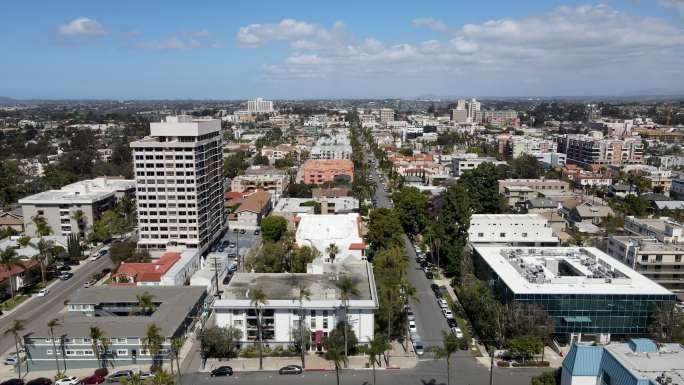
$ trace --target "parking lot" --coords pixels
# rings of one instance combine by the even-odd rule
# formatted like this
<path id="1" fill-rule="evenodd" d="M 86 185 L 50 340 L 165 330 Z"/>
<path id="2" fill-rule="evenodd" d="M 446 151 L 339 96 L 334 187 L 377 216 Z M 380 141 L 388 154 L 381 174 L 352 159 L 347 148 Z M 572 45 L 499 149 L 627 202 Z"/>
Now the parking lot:
<path id="1" fill-rule="evenodd" d="M 229 229 L 221 239 L 219 243 L 226 241 L 235 244 L 236 247 L 226 247 L 224 252 L 227 252 L 229 256 L 237 256 L 239 251 L 239 256 L 243 257 L 246 256 L 249 251 L 257 242 L 260 238 L 260 235 L 255 235 L 253 230 L 245 230 L 244 234 L 232 230 L 234 229 Z"/>

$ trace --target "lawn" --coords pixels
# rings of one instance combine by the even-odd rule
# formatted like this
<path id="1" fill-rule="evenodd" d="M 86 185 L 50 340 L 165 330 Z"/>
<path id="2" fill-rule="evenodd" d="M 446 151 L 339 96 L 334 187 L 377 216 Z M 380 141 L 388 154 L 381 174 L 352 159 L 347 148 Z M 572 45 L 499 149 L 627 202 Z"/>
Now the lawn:
<path id="1" fill-rule="evenodd" d="M 31 297 L 30 296 L 21 294 L 18 295 L 17 295 L 12 299 L 7 300 L 1 303 L 0 307 L 3 311 L 7 311 L 11 310 L 21 303 L 25 301 L 27 299 Z"/>

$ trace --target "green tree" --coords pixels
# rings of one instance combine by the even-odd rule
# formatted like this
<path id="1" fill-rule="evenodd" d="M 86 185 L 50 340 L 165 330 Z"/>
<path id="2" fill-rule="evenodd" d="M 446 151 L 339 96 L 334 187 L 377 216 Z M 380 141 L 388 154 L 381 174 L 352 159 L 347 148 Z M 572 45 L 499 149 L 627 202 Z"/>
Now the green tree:
<path id="1" fill-rule="evenodd" d="M 75 211 L 73 215 L 72 214 L 72 219 L 76 221 L 79 231 L 79 238 L 83 238 L 85 235 L 85 229 L 87 225 L 85 213 L 81 210 L 80 209 L 76 211 Z"/>
<path id="2" fill-rule="evenodd" d="M 476 169 L 465 171 L 459 179 L 458 184 L 464 188 L 470 198 L 470 206 L 474 213 L 490 213 L 492 214 L 504 212 L 505 203 L 498 191 L 498 180 L 506 177 L 501 175 L 493 163 L 486 162 L 479 165 Z"/>
<path id="3" fill-rule="evenodd" d="M 440 263 L 445 266 L 445 271 L 447 275 L 451 275 L 461 278 L 467 265 L 464 261 L 464 251 L 466 247 L 468 239 L 468 232 L 472 210 L 471 206 L 472 204 L 470 193 L 459 184 L 455 186 L 450 187 L 439 196 L 437 204 L 438 208 L 438 217 L 434 226 L 436 230 L 434 238 L 438 239 L 439 245 L 439 251 L 442 257 Z"/>
<path id="4" fill-rule="evenodd" d="M 11 298 L 14 298 L 15 294 L 16 278 L 16 274 L 11 273 L 14 268 L 17 267 L 23 268 L 24 266 L 18 258 L 15 249 L 8 247 L 0 252 L 0 265 L 8 272 L 8 276 Z"/>
<path id="5" fill-rule="evenodd" d="M 258 154 L 254 156 L 252 160 L 253 165 L 264 165 L 268 166 L 270 163 L 269 164 L 269 160 L 267 157 L 260 154 Z"/>
<path id="6" fill-rule="evenodd" d="M 15 354 L 17 359 L 16 368 L 18 372 L 18 378 L 21 379 L 21 361 L 20 348 L 22 344 L 22 338 L 19 334 L 25 330 L 24 321 L 16 319 L 12 321 L 11 325 L 8 329 L 4 331 L 3 335 L 11 334 L 14 338 L 15 350 Z"/>
<path id="7" fill-rule="evenodd" d="M 199 333 L 200 347 L 200 352 L 203 359 L 211 358 L 228 359 L 238 357 L 238 346 L 242 336 L 241 330 L 233 327 L 226 327 L 212 326 L 204 329 Z"/>
<path id="8" fill-rule="evenodd" d="M 267 296 L 261 288 L 256 288 L 249 291 L 250 304 L 254 309 L 257 316 L 257 337 L 258 343 L 259 365 L 259 370 L 263 370 L 263 334 L 262 315 L 263 307 L 267 302 Z"/>
<path id="9" fill-rule="evenodd" d="M 381 364 L 380 358 L 387 350 L 391 349 L 391 344 L 387 340 L 382 334 L 376 334 L 370 343 L 368 347 L 364 349 L 366 354 L 368 355 L 368 364 L 372 367 L 373 373 L 373 385 L 377 384 L 376 383 L 376 366 Z"/>
<path id="10" fill-rule="evenodd" d="M 171 370 L 171 374 L 174 374 L 173 364 L 173 360 L 175 359 L 176 365 L 177 370 L 176 370 L 178 378 L 179 385 L 182 381 L 182 375 L 180 367 L 180 362 L 181 358 L 180 356 L 180 352 L 183 346 L 183 340 L 179 338 L 172 338 L 170 346 L 170 350 L 172 355 Z"/>
<path id="11" fill-rule="evenodd" d="M 561 385 L 561 368 L 551 371 L 546 371 L 536 376 L 532 377 L 531 382 L 532 385 Z"/>
<path id="12" fill-rule="evenodd" d="M 299 320 L 298 324 L 299 340 L 300 341 L 299 348 L 301 355 L 302 368 L 305 368 L 305 358 L 307 347 L 305 340 L 304 326 L 304 311 L 303 300 L 310 300 L 311 292 L 304 286 L 299 285 L 298 290 L 299 312 Z"/>
<path id="13" fill-rule="evenodd" d="M 640 197 L 631 194 L 624 198 L 624 210 L 626 215 L 632 215 L 638 217 L 642 217 L 646 215 L 649 207 L 649 203 L 644 199 Z"/>
<path id="14" fill-rule="evenodd" d="M 237 176 L 242 174 L 247 169 L 248 165 L 246 161 L 247 156 L 245 152 L 240 151 L 227 157 L 224 161 L 224 175 L 229 178 L 234 178 Z"/>
<path id="15" fill-rule="evenodd" d="M 517 179 L 539 179 L 543 167 L 534 155 L 523 154 L 513 159 L 509 162 L 510 166 L 511 177 Z"/>
<path id="16" fill-rule="evenodd" d="M 428 350 L 432 351 L 437 359 L 444 358 L 446 362 L 447 370 L 447 385 L 450 385 L 450 363 L 451 355 L 457 351 L 458 351 L 460 344 L 457 337 L 453 333 L 446 331 L 442 331 L 442 346 L 433 346 L 428 348 Z"/>
<path id="17" fill-rule="evenodd" d="M 89 338 L 90 336 L 93 351 L 98 362 L 99 367 L 106 367 L 105 360 L 103 353 L 105 352 L 105 341 L 104 332 L 98 327 L 90 327 Z"/>
<path id="18" fill-rule="evenodd" d="M 62 325 L 59 320 L 55 318 L 47 321 L 47 326 L 49 330 L 50 335 L 54 354 L 56 369 L 56 373 L 59 375 L 61 372 L 57 353 L 58 351 L 56 346 L 56 342 L 54 333 L 54 329 Z"/>
<path id="19" fill-rule="evenodd" d="M 282 236 L 287 230 L 287 221 L 284 217 L 272 215 L 262 220 L 261 225 L 261 230 L 262 238 L 267 241 L 275 242 L 279 241 Z"/>
<path id="20" fill-rule="evenodd" d="M 137 312 L 143 315 L 150 315 L 156 310 L 156 305 L 153 300 L 154 300 L 154 296 L 146 291 L 141 294 L 137 294 L 136 297 L 137 300 L 136 309 Z"/>
<path id="21" fill-rule="evenodd" d="M 370 247 L 369 251 L 372 255 L 380 250 L 402 245 L 402 239 L 403 229 L 400 221 L 395 211 L 385 208 L 379 208 L 371 212 L 369 225 L 366 239 Z"/>
<path id="22" fill-rule="evenodd" d="M 48 252 L 51 246 L 41 238 L 38 242 L 36 246 L 38 250 L 38 254 L 37 254 L 32 258 L 38 262 L 41 272 L 41 279 L 44 286 L 46 283 L 46 269 L 48 262 Z"/>
<path id="23" fill-rule="evenodd" d="M 392 195 L 392 199 L 394 203 L 397 214 L 404 230 L 411 235 L 415 235 L 419 233 L 424 229 L 428 222 L 428 201 L 426 196 L 414 187 L 403 187 Z"/>
<path id="24" fill-rule="evenodd" d="M 334 263 L 336 256 L 339 254 L 340 250 L 338 246 L 334 243 L 330 243 L 327 247 L 326 249 L 326 253 L 328 254 L 331 263 Z"/>
<path id="25" fill-rule="evenodd" d="M 306 273 L 306 268 L 309 263 L 313 262 L 315 258 L 320 257 L 321 253 L 314 247 L 307 246 L 303 246 L 295 249 L 292 260 L 291 268 L 290 272 L 295 273 Z"/>
<path id="26" fill-rule="evenodd" d="M 508 349 L 510 353 L 513 357 L 520 358 L 524 365 L 528 359 L 532 358 L 534 355 L 539 353 L 543 347 L 543 343 L 537 338 L 533 336 L 526 336 L 524 337 L 516 338 L 509 341 L 508 345 Z"/>
<path id="27" fill-rule="evenodd" d="M 67 252 L 69 259 L 73 261 L 77 261 L 81 259 L 83 255 L 81 245 L 77 235 L 73 233 L 70 233 L 67 238 Z"/>
<path id="28" fill-rule="evenodd" d="M 684 345 L 684 313 L 676 308 L 674 304 L 665 304 L 655 308 L 651 316 L 649 324 L 649 333 L 654 340 L 663 343 L 677 342 Z"/>

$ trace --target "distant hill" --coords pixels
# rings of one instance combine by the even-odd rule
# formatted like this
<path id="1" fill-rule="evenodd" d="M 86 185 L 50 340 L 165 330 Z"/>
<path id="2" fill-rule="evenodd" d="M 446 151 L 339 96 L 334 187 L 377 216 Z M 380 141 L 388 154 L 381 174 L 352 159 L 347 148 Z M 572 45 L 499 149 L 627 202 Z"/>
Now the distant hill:
<path id="1" fill-rule="evenodd" d="M 0 103 L 16 103 L 17 101 L 17 100 L 12 98 L 0 96 Z"/>

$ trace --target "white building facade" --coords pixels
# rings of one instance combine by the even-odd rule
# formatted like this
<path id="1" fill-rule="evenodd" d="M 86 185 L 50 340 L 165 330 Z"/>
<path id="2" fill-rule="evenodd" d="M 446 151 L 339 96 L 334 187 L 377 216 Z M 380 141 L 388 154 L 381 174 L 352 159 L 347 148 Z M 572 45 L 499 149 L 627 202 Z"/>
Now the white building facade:
<path id="1" fill-rule="evenodd" d="M 268 101 L 261 98 L 255 98 L 257 99 L 247 101 L 247 111 L 251 114 L 268 113 L 272 113 L 274 110 L 272 101 Z"/>
<path id="2" fill-rule="evenodd" d="M 469 242 L 473 244 L 502 244 L 514 246 L 555 246 L 559 244 L 559 240 L 553 232 L 553 229 L 547 220 L 539 214 L 472 214 L 469 230 Z"/>
<path id="3" fill-rule="evenodd" d="M 137 208 L 139 228 L 139 247 L 149 249 L 184 248 L 205 250 L 221 231 L 226 220 L 223 202 L 222 165 L 222 141 L 220 120 L 211 119 L 199 119 L 189 116 L 168 116 L 164 122 L 151 123 L 151 135 L 130 144 L 133 151 L 135 175 L 137 183 Z"/>

